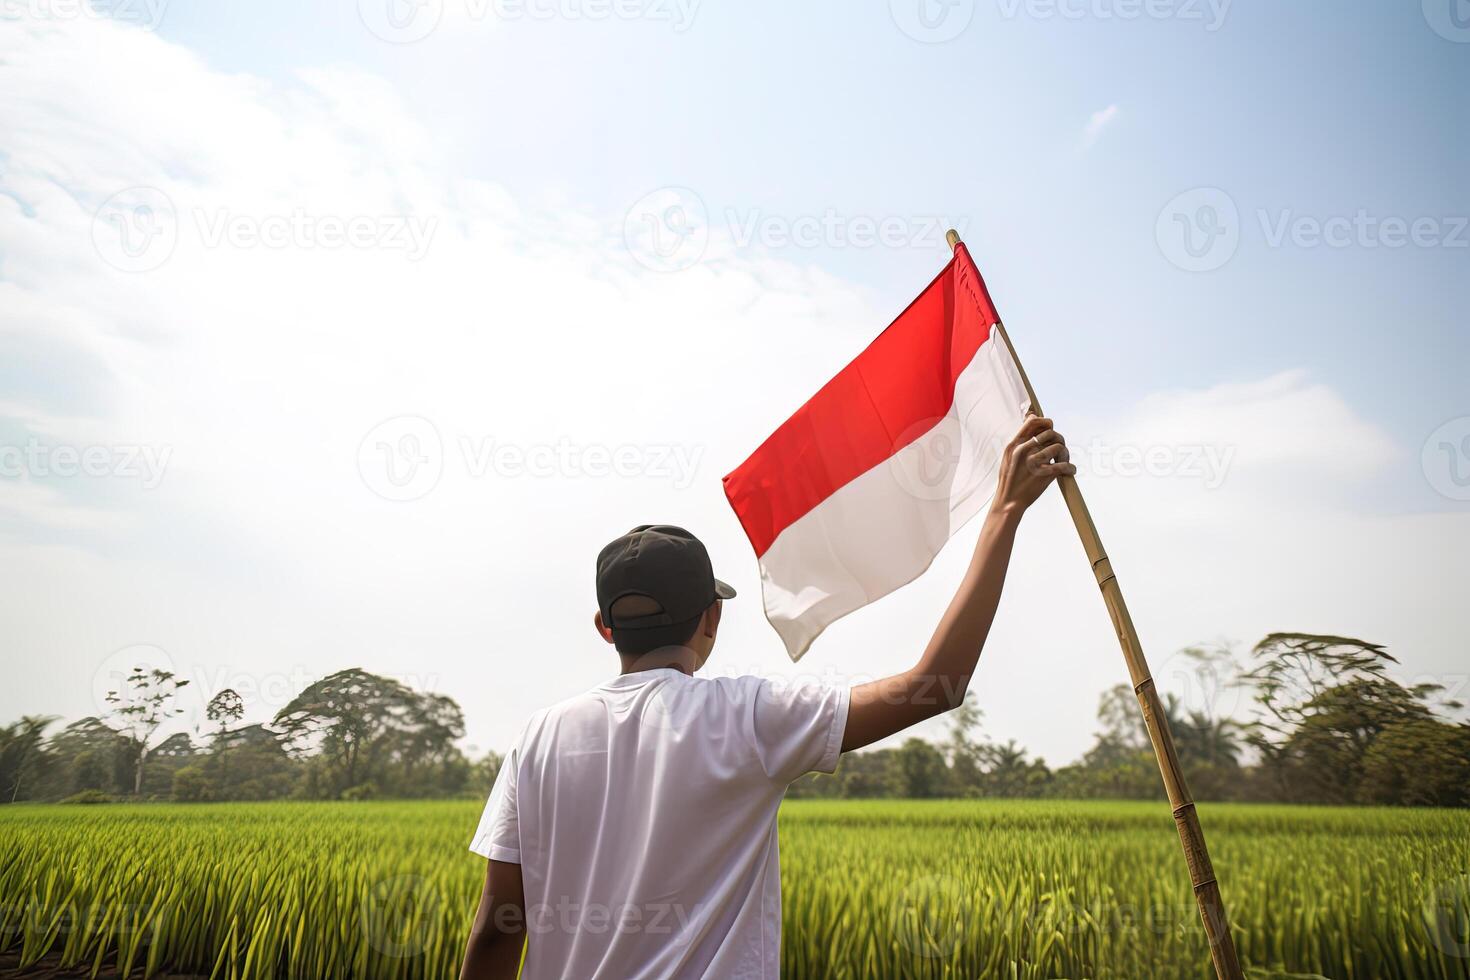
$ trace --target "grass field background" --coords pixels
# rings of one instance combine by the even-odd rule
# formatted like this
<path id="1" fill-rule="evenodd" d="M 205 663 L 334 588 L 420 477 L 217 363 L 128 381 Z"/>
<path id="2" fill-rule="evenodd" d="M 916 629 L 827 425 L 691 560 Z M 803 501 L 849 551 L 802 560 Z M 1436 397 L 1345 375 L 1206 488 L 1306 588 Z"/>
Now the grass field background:
<path id="1" fill-rule="evenodd" d="M 481 807 L 473 802 L 190 804 L 0 807 L 0 944 L 26 962 L 44 958 L 140 975 L 163 970 L 229 978 L 438 978 L 454 976 L 485 866 L 465 849 Z M 780 813 L 784 907 L 783 975 L 791 978 L 1212 977 L 1169 811 L 1157 803 L 1021 801 L 789 801 Z M 1201 811 L 1243 962 L 1257 976 L 1303 975 L 1365 979 L 1470 978 L 1470 812 L 1203 804 Z"/>

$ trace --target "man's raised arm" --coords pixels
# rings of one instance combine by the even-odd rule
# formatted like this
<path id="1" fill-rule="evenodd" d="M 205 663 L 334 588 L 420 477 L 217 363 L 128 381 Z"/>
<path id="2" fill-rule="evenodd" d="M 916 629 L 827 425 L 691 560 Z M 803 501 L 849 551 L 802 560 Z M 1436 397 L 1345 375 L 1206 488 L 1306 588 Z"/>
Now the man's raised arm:
<path id="1" fill-rule="evenodd" d="M 997 609 L 1021 515 L 1058 476 L 1076 473 L 1064 441 L 1049 419 L 1029 416 L 1003 453 L 996 492 L 965 576 L 918 663 L 905 672 L 853 687 L 842 750 L 850 751 L 872 743 L 961 704 Z"/>

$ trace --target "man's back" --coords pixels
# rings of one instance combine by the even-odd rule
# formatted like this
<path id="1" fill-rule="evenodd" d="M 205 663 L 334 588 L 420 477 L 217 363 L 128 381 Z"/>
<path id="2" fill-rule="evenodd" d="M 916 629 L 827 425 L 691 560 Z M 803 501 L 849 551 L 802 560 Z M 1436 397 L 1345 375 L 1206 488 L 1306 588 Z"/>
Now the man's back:
<path id="1" fill-rule="evenodd" d="M 778 975 L 780 906 L 776 813 L 788 783 L 809 771 L 833 771 L 841 749 L 849 688 L 793 687 L 751 677 L 699 680 L 669 667 L 620 675 L 591 691 L 536 714 L 505 761 L 471 849 L 493 860 L 521 864 L 529 944 L 523 978 L 620 978 L 698 976 L 773 978 Z"/>

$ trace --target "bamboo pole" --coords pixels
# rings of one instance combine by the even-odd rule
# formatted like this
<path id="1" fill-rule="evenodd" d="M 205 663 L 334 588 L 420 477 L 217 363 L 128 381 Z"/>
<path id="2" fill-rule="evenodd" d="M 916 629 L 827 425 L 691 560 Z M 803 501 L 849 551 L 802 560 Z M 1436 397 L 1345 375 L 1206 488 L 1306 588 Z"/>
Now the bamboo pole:
<path id="1" fill-rule="evenodd" d="M 1222 980 L 1243 980 L 1224 905 L 1193 800 L 1180 767 L 1168 721 L 1125 602 L 1098 533 L 1074 476 L 1061 476 L 1057 482 L 1091 565 L 1118 638 L 1172 809 L 1200 914 L 1210 945 L 1216 976 Z M 1043 415 L 1039 402 L 1003 325 L 998 320 L 994 327 L 1013 359 L 1031 402 L 1031 411 Z M 962 243 L 957 231 L 950 229 L 945 237 L 953 251 Z"/>

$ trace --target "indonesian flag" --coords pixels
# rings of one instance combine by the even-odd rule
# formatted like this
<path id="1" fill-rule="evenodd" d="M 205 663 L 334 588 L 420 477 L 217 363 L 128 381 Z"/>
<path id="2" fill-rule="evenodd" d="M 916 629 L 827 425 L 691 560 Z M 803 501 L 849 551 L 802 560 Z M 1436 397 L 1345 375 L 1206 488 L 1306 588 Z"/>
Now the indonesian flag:
<path id="1" fill-rule="evenodd" d="M 924 572 L 950 537 L 986 506 L 994 492 L 1001 452 L 1031 406 L 1024 381 L 996 325 L 999 319 L 979 272 L 962 243 L 949 264 L 894 322 L 784 423 L 723 481 L 725 492 L 759 559 L 765 614 L 796 661 L 830 623 L 908 583 Z"/>

